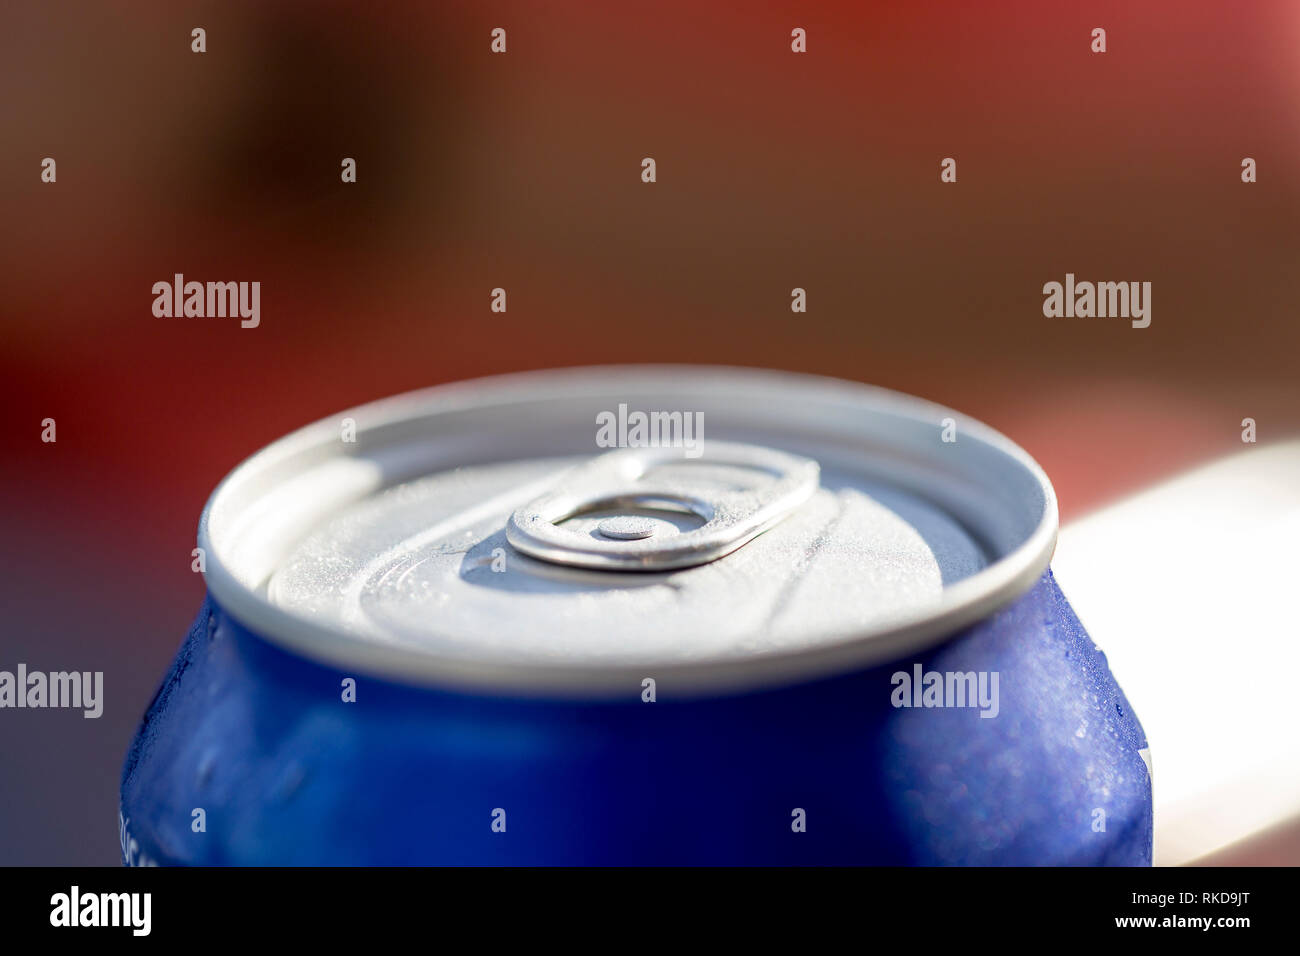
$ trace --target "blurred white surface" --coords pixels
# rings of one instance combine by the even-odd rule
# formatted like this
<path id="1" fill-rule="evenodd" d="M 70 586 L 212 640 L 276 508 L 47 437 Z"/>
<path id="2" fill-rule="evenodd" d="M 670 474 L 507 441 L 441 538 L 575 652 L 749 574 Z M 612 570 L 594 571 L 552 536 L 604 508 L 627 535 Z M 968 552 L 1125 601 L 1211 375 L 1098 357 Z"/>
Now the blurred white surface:
<path id="1" fill-rule="evenodd" d="M 1156 865 L 1179 865 L 1227 847 L 1300 813 L 1300 499 L 1300 440 L 1272 445 L 1246 445 L 1243 452 L 1200 468 L 1067 525 L 1062 532 L 1053 565 L 1062 588 L 1094 640 L 1108 656 L 1112 670 L 1147 732 L 1153 768 Z"/>

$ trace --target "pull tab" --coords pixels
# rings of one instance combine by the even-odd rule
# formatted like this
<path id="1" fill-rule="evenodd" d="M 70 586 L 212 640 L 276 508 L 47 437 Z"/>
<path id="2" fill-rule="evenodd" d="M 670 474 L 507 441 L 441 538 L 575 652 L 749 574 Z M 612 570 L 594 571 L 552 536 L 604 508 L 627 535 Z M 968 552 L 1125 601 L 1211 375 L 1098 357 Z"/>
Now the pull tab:
<path id="1" fill-rule="evenodd" d="M 564 475 L 561 486 L 514 512 L 506 527 L 507 540 L 520 551 L 537 559 L 577 567 L 610 570 L 665 570 L 703 564 L 734 551 L 785 518 L 812 496 L 819 483 L 819 465 L 814 460 L 759 446 L 714 441 L 708 444 L 707 464 L 737 465 L 768 473 L 771 479 L 751 488 L 703 493 L 685 479 L 662 479 L 643 484 L 642 478 L 651 468 L 671 461 L 686 460 L 680 448 L 627 448 L 604 454 Z M 582 513 L 639 507 L 693 513 L 706 522 L 700 527 L 671 536 L 656 536 L 656 523 L 630 515 L 606 519 L 598 526 L 602 539 L 561 527 L 557 523 Z"/>

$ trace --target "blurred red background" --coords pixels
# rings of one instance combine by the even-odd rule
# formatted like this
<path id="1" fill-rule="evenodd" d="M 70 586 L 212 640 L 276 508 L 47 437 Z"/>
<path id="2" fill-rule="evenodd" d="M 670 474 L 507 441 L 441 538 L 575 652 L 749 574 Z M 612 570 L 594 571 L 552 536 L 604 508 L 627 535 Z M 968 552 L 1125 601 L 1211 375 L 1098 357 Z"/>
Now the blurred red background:
<path id="1" fill-rule="evenodd" d="M 886 385 L 954 406 L 1003 430 L 1037 457 L 1056 483 L 1065 519 L 1189 464 L 1240 448 L 1241 418 L 1256 418 L 1262 442 L 1300 429 L 1294 286 L 1300 241 L 1300 4 L 1254 3 L 744 4 L 453 3 L 384 5 L 233 2 L 11 5 L 0 16 L 0 177 L 3 338 L 0 395 L 8 441 L 0 475 L 2 666 L 105 671 L 107 709 L 98 722 L 60 711 L 0 713 L 0 863 L 115 863 L 117 776 L 128 739 L 203 593 L 190 556 L 198 514 L 213 485 L 242 458 L 290 429 L 370 399 L 439 382 L 510 370 L 602 362 L 703 362 L 789 368 Z M 1152 282 L 1152 326 L 1139 331 L 1120 319 L 1045 319 L 1041 287 L 1069 271 L 1081 279 Z M 261 327 L 245 330 L 233 319 L 155 318 L 151 285 L 180 272 L 192 279 L 261 281 Z M 808 314 L 790 313 L 790 289 L 807 288 Z M 957 159 L 958 183 L 940 184 L 939 161 Z M 507 29 L 508 53 L 489 52 L 491 28 Z M 357 159 L 358 183 L 340 183 L 341 158 Z M 508 313 L 490 312 L 490 289 L 507 289 Z M 790 52 L 793 27 L 807 29 L 808 54 Z M 1258 160 L 1259 182 L 1240 182 L 1245 156 Z M 1092 28 L 1107 29 L 1107 53 L 1090 52 Z M 658 182 L 640 182 L 644 156 L 657 159 Z M 190 52 L 192 28 L 207 30 L 207 53 Z M 40 182 L 40 161 L 57 160 L 57 183 Z M 57 444 L 40 442 L 45 417 L 57 420 Z"/>

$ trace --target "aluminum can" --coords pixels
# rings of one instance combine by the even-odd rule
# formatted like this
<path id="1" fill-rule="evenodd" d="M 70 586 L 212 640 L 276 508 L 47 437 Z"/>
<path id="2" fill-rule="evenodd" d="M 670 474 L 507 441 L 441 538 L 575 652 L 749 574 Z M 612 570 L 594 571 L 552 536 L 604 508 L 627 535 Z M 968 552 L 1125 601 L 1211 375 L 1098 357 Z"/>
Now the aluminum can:
<path id="1" fill-rule="evenodd" d="M 1149 865 L 1152 845 L 1151 766 L 1142 727 L 1048 569 L 1057 536 L 1057 501 L 1047 476 L 1021 448 L 977 420 L 907 395 L 832 379 L 757 370 L 684 366 L 550 370 L 437 387 L 366 405 L 286 436 L 239 465 L 215 490 L 199 521 L 208 595 L 131 744 L 123 770 L 119 830 L 126 864 L 621 864 Z"/>

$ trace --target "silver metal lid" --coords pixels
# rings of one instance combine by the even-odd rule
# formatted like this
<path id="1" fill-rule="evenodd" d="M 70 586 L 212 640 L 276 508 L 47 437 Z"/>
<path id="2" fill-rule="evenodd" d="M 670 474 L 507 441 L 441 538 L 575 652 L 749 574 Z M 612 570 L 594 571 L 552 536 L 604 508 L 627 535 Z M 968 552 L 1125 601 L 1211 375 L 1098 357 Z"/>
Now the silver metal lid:
<path id="1" fill-rule="evenodd" d="M 338 667 L 409 682 L 509 693 L 614 696 L 639 693 L 642 679 L 654 677 L 664 693 L 705 693 L 780 684 L 883 662 L 940 641 L 1028 591 L 1049 563 L 1057 531 L 1056 499 L 1047 478 L 1029 456 L 1001 435 L 948 409 L 893 392 L 825 378 L 739 369 L 675 366 L 572 369 L 499 377 L 424 390 L 361 407 L 293 433 L 245 461 L 217 487 L 199 523 L 209 589 L 218 603 L 248 628 L 297 653 Z M 658 428 L 636 430 L 657 413 Z"/>

